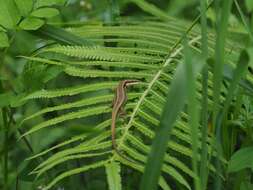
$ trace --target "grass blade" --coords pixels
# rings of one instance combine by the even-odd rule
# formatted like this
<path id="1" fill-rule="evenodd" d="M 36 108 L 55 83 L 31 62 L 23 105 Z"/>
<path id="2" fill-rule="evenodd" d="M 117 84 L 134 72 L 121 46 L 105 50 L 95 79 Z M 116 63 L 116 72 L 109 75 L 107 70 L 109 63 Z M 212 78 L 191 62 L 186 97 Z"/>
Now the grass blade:
<path id="1" fill-rule="evenodd" d="M 93 43 L 88 40 L 85 39 L 68 32 L 61 28 L 46 24 L 36 31 L 30 33 L 32 33 L 43 38 L 48 38 L 57 42 L 61 44 L 74 45 L 92 45 Z"/>
<path id="2" fill-rule="evenodd" d="M 177 68 L 167 96 L 167 100 L 165 104 L 164 109 L 160 121 L 160 125 L 156 133 L 148 159 L 144 174 L 142 178 L 140 189 L 143 190 L 153 190 L 157 189 L 158 180 L 160 175 L 163 162 L 164 155 L 167 148 L 167 144 L 170 138 L 171 133 L 175 122 L 179 114 L 182 110 L 185 104 L 185 101 L 187 97 L 187 89 L 188 79 L 186 76 L 186 64 L 180 64 Z M 199 55 L 198 58 L 196 58 L 193 70 L 193 78 L 196 78 L 197 74 L 201 71 L 204 62 L 200 62 L 202 61 Z"/>
<path id="3" fill-rule="evenodd" d="M 167 21 L 173 20 L 174 19 L 165 13 L 165 12 L 154 5 L 144 0 L 127 0 L 130 2 L 134 3 L 140 8 L 144 11 L 162 20 Z"/>
<path id="4" fill-rule="evenodd" d="M 121 182 L 120 169 L 121 171 L 120 164 L 117 162 L 111 162 L 107 164 L 106 165 L 105 164 L 106 168 L 107 179 L 109 187 L 110 190 L 121 190 L 122 188 Z"/>
<path id="5" fill-rule="evenodd" d="M 220 96 L 221 90 L 222 78 L 223 68 L 225 60 L 225 42 L 227 34 L 228 20 L 229 17 L 232 4 L 232 0 L 225 0 L 221 1 L 217 0 L 215 6 L 216 4 L 217 23 L 217 34 L 215 52 L 215 60 L 213 74 L 213 99 L 214 101 L 212 113 L 213 118 L 212 119 L 212 123 L 215 127 L 216 138 L 213 138 L 213 143 L 215 143 L 217 150 L 218 154 L 222 155 L 221 154 L 222 151 L 220 145 L 221 141 L 220 140 L 220 128 L 217 124 L 219 114 Z M 217 176 L 216 174 L 215 185 L 215 189 L 220 190 L 221 188 L 221 179 L 218 174 Z M 221 165 L 218 158 L 217 160 L 216 158 L 216 168 L 218 173 L 222 173 L 221 170 Z M 220 3 L 222 3 L 222 5 L 220 8 Z M 217 158 L 219 157 L 218 155 Z"/>
<path id="6" fill-rule="evenodd" d="M 253 33 L 250 28 L 249 24 L 247 23 L 246 18 L 244 15 L 243 11 L 241 9 L 239 4 L 237 0 L 234 0 L 235 4 L 241 18 L 242 22 L 246 29 L 249 35 L 251 41 L 253 41 Z"/>
<path id="7" fill-rule="evenodd" d="M 184 50 L 185 60 L 184 60 L 186 67 L 186 72 L 187 82 L 188 80 L 187 88 L 188 104 L 187 109 L 189 116 L 189 127 L 191 128 L 192 148 L 192 156 L 193 154 L 192 161 L 192 167 L 194 172 L 196 176 L 194 178 L 194 184 L 195 190 L 200 190 L 200 180 L 199 176 L 197 159 L 198 151 L 198 136 L 199 116 L 199 109 L 200 105 L 198 105 L 199 103 L 196 98 L 197 96 L 196 86 L 196 82 L 193 73 L 193 69 L 192 54 L 188 45 L 185 41 L 184 43 Z"/>
<path id="8" fill-rule="evenodd" d="M 220 118 L 223 120 L 218 122 L 218 123 L 223 126 L 222 129 L 222 138 L 224 139 L 222 142 L 225 155 L 226 155 L 228 159 L 230 154 L 229 155 L 230 149 L 229 151 L 229 146 L 231 146 L 229 142 L 231 137 L 229 134 L 228 124 L 227 126 L 226 124 L 227 118 L 227 114 L 230 106 L 234 97 L 238 87 L 241 80 L 245 75 L 248 67 L 249 61 L 249 56 L 246 51 L 242 51 L 237 65 L 233 73 L 233 77 L 229 85 L 228 90 L 225 101 L 224 105 L 220 112 L 221 113 L 219 118 Z"/>
<path id="9" fill-rule="evenodd" d="M 199 173 L 201 177 L 201 186 L 203 190 L 205 190 L 207 186 L 207 181 L 209 173 L 208 167 L 206 167 L 208 163 L 207 161 L 208 157 L 207 143 L 208 131 L 208 77 L 209 79 L 208 72 L 208 66 L 209 65 L 205 64 L 202 74 L 202 100 L 201 109 L 202 107 L 201 114 L 202 112 L 201 118 L 201 122 L 202 126 L 201 131 L 202 136 L 201 141 L 201 154 L 200 171 Z M 207 19 L 206 15 L 207 5 L 206 1 L 200 0 L 201 14 L 201 34 L 202 38 L 201 39 L 201 47 L 203 60 L 206 62 L 208 57 L 208 48 L 207 27 Z"/>

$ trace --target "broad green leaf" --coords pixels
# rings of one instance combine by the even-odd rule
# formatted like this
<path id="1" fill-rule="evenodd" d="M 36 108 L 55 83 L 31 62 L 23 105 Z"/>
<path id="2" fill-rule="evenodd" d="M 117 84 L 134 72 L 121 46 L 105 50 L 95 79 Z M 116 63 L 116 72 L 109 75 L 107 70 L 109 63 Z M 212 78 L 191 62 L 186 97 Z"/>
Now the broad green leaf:
<path id="1" fill-rule="evenodd" d="M 17 8 L 16 5 L 13 0 L 0 0 L 0 25 L 1 25 L 6 28 L 11 29 L 13 29 L 16 25 L 20 19 L 21 17 Z"/>
<path id="2" fill-rule="evenodd" d="M 33 7 L 33 0 L 15 0 L 15 2 L 18 8 L 20 13 L 21 13 L 22 16 L 27 16 L 32 9 Z"/>
<path id="3" fill-rule="evenodd" d="M 253 11 L 253 1 L 251 0 L 245 0 L 246 7 L 249 12 Z"/>
<path id="4" fill-rule="evenodd" d="M 9 46 L 9 42 L 7 34 L 4 32 L 0 32 L 0 48 L 7 47 Z"/>
<path id="5" fill-rule="evenodd" d="M 41 27 L 44 23 L 44 21 L 40 19 L 31 17 L 29 17 L 25 19 L 20 23 L 19 27 L 20 26 L 22 29 L 27 30 L 36 30 Z"/>
<path id="6" fill-rule="evenodd" d="M 38 9 L 31 13 L 32 16 L 42 18 L 50 18 L 55 16 L 59 14 L 59 11 L 57 9 L 53 8 L 41 8 L 39 9 Z"/>
<path id="7" fill-rule="evenodd" d="M 244 169 L 249 168 L 253 169 L 253 161 L 252 163 L 253 157 L 253 147 L 246 147 L 248 148 L 243 148 L 238 151 L 234 154 L 232 156 L 228 164 L 228 172 L 238 172 L 240 170 Z"/>
<path id="8" fill-rule="evenodd" d="M 35 7 L 53 6 L 51 5 L 65 5 L 63 4 L 67 1 L 65 0 L 37 0 L 35 5 L 37 6 Z"/>
<path id="9" fill-rule="evenodd" d="M 121 183 L 120 168 L 120 164 L 117 162 L 111 162 L 107 164 L 106 165 L 106 169 L 107 179 L 109 187 L 110 190 L 121 190 L 122 188 Z"/>

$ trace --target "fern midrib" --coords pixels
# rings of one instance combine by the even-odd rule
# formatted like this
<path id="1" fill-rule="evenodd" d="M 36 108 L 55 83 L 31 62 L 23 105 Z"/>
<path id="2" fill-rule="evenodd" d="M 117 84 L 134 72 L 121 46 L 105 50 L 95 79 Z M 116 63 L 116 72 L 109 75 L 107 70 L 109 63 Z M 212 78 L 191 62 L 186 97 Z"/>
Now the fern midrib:
<path id="1" fill-rule="evenodd" d="M 126 138 L 129 130 L 133 125 L 132 124 L 136 115 L 137 115 L 139 109 L 144 100 L 151 90 L 156 81 L 158 80 L 162 73 L 162 72 L 173 59 L 176 55 L 182 51 L 183 47 L 179 47 L 179 48 L 174 50 L 167 59 L 164 64 L 161 68 L 155 75 L 149 84 L 147 88 L 142 95 L 136 105 L 132 113 L 129 121 L 122 136 L 121 136 L 119 140 L 118 147 L 120 149 Z M 198 36 L 194 38 L 188 43 L 190 44 L 194 43 L 200 39 L 200 37 Z M 111 159 L 111 161 L 114 161 L 116 159 L 115 154 L 114 154 Z"/>

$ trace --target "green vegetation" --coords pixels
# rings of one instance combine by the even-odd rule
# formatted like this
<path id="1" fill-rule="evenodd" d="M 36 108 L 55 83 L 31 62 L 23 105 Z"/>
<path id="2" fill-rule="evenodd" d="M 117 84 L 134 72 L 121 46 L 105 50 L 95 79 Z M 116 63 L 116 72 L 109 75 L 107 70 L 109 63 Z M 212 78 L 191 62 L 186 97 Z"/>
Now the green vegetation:
<path id="1" fill-rule="evenodd" d="M 47 190 L 51 189 L 88 190 L 108 189 L 113 190 L 173 190 L 253 190 L 253 185 L 253 124 L 253 0 L 215 0 L 211 1 L 199 0 L 81 0 L 0 0 L 0 190 Z M 111 125 L 112 103 L 119 80 L 136 79 L 141 82 L 127 88 L 127 101 L 124 107 L 125 114 L 118 117 L 116 124 L 116 144 L 124 157 L 119 156 L 112 147 L 111 136 Z"/>

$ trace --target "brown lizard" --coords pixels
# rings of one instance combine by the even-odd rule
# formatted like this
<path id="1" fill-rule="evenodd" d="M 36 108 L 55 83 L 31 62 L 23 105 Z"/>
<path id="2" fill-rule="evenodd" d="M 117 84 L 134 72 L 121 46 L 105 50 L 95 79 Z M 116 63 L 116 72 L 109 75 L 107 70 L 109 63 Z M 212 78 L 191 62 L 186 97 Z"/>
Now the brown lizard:
<path id="1" fill-rule="evenodd" d="M 117 117 L 121 111 L 122 114 L 124 104 L 127 100 L 126 88 L 131 85 L 136 84 L 140 81 L 136 80 L 123 80 L 121 81 L 120 81 L 116 89 L 116 92 L 115 97 L 113 103 L 112 116 L 111 131 L 112 145 L 117 154 L 127 160 L 130 161 L 130 160 L 123 155 L 122 154 L 117 148 L 115 137 L 116 129 L 116 123 Z"/>

